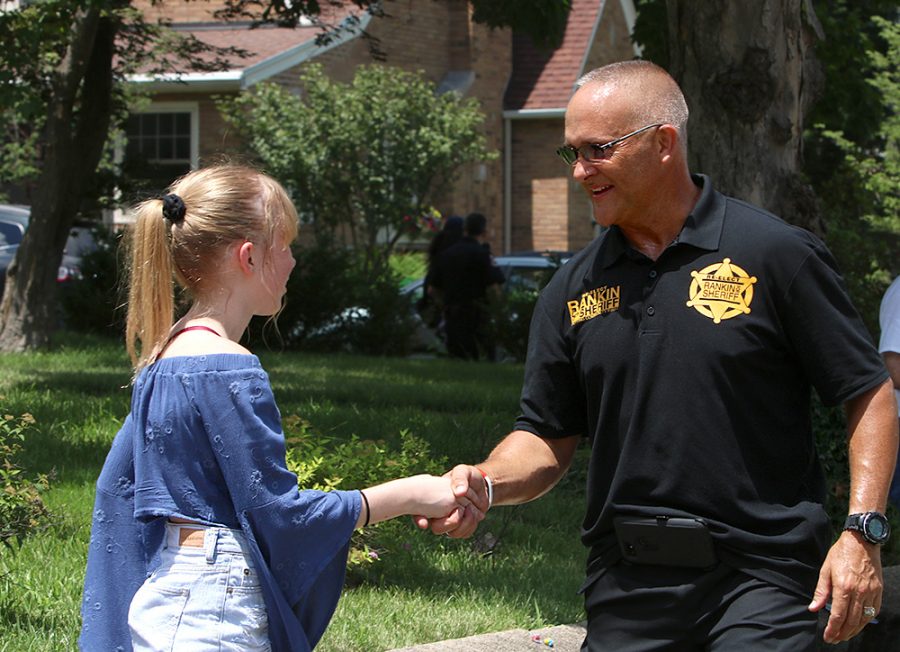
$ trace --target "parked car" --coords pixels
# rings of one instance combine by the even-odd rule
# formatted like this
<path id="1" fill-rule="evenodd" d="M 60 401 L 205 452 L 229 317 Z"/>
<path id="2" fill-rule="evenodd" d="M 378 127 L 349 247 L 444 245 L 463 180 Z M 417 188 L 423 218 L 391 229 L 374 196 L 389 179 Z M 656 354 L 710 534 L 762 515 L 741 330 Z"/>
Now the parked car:
<path id="1" fill-rule="evenodd" d="M 505 280 L 502 290 L 505 294 L 516 290 L 540 290 L 553 272 L 557 268 L 571 257 L 571 252 L 532 252 L 528 251 L 495 257 L 494 262 L 502 270 Z M 419 301 L 422 297 L 424 285 L 424 277 L 410 282 L 401 289 L 401 293 L 410 295 L 414 302 Z"/>
<path id="2" fill-rule="evenodd" d="M 30 210 L 27 206 L 0 204 L 0 297 L 2 295 L 7 270 L 22 240 L 29 223 Z M 80 277 L 81 258 L 87 253 L 96 249 L 97 245 L 89 225 L 77 225 L 72 227 L 65 246 L 64 255 L 58 270 L 57 281 L 64 284 Z"/>
<path id="3" fill-rule="evenodd" d="M 494 262 L 501 270 L 506 280 L 501 287 L 502 293 L 508 297 L 519 291 L 539 291 L 547 282 L 555 269 L 571 257 L 571 252 L 523 252 L 494 258 Z M 423 305 L 424 277 L 406 283 L 400 290 L 400 294 L 406 297 L 411 312 L 410 317 L 414 325 L 409 347 L 414 351 L 438 352 L 445 350 L 442 328 L 440 322 L 419 310 Z M 307 333 L 307 338 L 330 337 L 346 329 L 357 328 L 371 318 L 369 309 L 361 306 L 352 306 L 344 309 L 328 321 Z"/>

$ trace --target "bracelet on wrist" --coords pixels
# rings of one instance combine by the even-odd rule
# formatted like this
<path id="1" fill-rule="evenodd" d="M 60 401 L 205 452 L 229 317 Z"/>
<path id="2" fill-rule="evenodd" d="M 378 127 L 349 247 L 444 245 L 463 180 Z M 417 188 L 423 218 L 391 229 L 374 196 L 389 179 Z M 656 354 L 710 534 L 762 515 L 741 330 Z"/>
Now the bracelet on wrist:
<path id="1" fill-rule="evenodd" d="M 488 497 L 488 509 L 490 509 L 493 503 L 493 485 L 492 481 L 485 471 L 480 468 L 476 466 L 475 468 L 481 473 L 485 483 Z"/>
<path id="2" fill-rule="evenodd" d="M 365 521 L 362 527 L 364 528 L 368 526 L 370 522 L 370 515 L 371 517 L 369 502 L 366 495 L 364 491 L 360 490 L 360 494 L 362 498 L 365 505 L 366 513 Z"/>

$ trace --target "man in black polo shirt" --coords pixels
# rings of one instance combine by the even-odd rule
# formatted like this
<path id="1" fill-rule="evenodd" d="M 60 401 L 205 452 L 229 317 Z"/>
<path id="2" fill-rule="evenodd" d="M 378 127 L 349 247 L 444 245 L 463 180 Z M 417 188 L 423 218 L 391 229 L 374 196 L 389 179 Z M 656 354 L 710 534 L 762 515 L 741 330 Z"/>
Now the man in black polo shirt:
<path id="1" fill-rule="evenodd" d="M 454 357 L 476 360 L 485 357 L 493 359 L 493 347 L 490 336 L 490 314 L 488 306 L 490 289 L 504 282 L 502 271 L 494 264 L 486 239 L 487 219 L 482 213 L 470 213 L 465 219 L 464 238 L 444 251 L 437 257 L 431 277 L 431 284 L 436 289 L 443 308 L 448 353 Z"/>
<path id="2" fill-rule="evenodd" d="M 604 229 L 599 237 L 564 266 L 545 289 L 534 311 L 519 418 L 514 429 L 481 465 L 454 467 L 452 475 L 458 496 L 470 486 L 485 496 L 462 516 L 432 521 L 433 532 L 470 536 L 488 504 L 524 503 L 548 491 L 568 469 L 580 440 L 588 437 L 591 451 L 582 539 L 590 551 L 584 591 L 589 626 L 584 651 L 637 650 L 814 650 L 817 613 L 830 602 L 831 613 L 823 637 L 829 642 L 845 641 L 860 631 L 879 611 L 883 587 L 879 546 L 888 536 L 883 515 L 897 448 L 897 414 L 885 368 L 849 298 L 830 253 L 816 237 L 760 209 L 716 192 L 709 177 L 689 174 L 686 157 L 687 106 L 678 85 L 665 71 L 645 61 L 629 61 L 597 69 L 581 79 L 566 112 L 565 145 L 558 151 L 591 199 L 595 219 Z M 844 404 L 848 418 L 851 483 L 847 529 L 834 544 L 824 507 L 825 482 L 811 432 L 810 395 L 813 386 L 826 404 Z"/>

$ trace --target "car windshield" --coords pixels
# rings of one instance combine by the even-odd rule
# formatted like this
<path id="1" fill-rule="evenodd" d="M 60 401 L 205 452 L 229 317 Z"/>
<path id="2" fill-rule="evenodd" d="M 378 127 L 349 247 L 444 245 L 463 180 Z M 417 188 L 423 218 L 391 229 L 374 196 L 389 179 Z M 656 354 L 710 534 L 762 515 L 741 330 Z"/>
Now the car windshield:
<path id="1" fill-rule="evenodd" d="M 504 270 L 507 286 L 506 291 L 520 290 L 539 291 L 548 281 L 557 268 L 547 266 L 545 267 L 510 267 Z"/>

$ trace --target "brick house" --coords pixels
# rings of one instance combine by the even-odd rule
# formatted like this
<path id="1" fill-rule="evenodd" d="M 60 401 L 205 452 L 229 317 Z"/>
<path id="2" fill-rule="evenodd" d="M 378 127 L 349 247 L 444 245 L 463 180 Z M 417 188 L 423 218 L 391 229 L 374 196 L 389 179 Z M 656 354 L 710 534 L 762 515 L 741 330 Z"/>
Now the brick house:
<path id="1" fill-rule="evenodd" d="M 527 38 L 505 29 L 492 31 L 472 21 L 467 0 L 384 0 L 386 19 L 363 15 L 360 26 L 377 39 L 387 64 L 421 72 L 443 90 L 478 98 L 486 117 L 483 127 L 489 147 L 501 153 L 498 159 L 468 166 L 436 203 L 444 215 L 481 211 L 488 216 L 493 251 L 578 250 L 594 236 L 588 201 L 569 180 L 568 171 L 553 153 L 562 141 L 564 110 L 575 80 L 585 71 L 604 63 L 636 56 L 629 38 L 636 14 L 632 0 L 574 0 L 562 45 L 553 52 L 538 52 Z M 221 2 L 169 2 L 154 8 L 148 0 L 135 0 L 148 17 L 165 16 L 177 30 L 190 32 L 211 45 L 233 45 L 252 53 L 225 72 L 183 74 L 179 79 L 134 78 L 150 96 L 150 102 L 137 109 L 129 122 L 127 158 L 151 161 L 142 173 L 162 188 L 168 180 L 236 145 L 214 105 L 213 96 L 236 93 L 264 80 L 296 88 L 301 67 L 315 60 L 329 76 L 340 81 L 350 81 L 357 66 L 373 62 L 368 42 L 354 33 L 346 32 L 327 45 L 316 45 L 317 28 L 311 25 L 290 29 L 223 24 L 212 17 Z M 325 6 L 327 20 L 336 25 L 350 12 Z"/>

